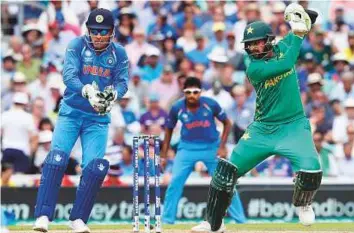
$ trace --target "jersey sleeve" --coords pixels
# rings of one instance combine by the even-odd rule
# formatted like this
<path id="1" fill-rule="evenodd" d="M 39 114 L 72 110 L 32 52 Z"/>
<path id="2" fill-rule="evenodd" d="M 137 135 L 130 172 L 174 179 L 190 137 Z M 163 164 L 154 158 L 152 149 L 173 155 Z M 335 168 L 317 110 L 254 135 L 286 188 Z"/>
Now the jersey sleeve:
<path id="1" fill-rule="evenodd" d="M 72 40 L 69 44 L 66 50 L 64 61 L 63 74 L 63 81 L 66 86 L 66 87 L 75 92 L 81 92 L 84 85 L 83 84 L 80 80 L 79 75 L 81 64 L 80 54 L 81 52 L 82 43 L 79 38 Z"/>
<path id="2" fill-rule="evenodd" d="M 177 105 L 173 105 L 168 115 L 167 120 L 166 127 L 169 129 L 173 129 L 175 127 L 178 120 L 178 109 Z"/>
<path id="3" fill-rule="evenodd" d="M 212 101 L 212 107 L 213 113 L 216 118 L 221 121 L 225 121 L 223 120 L 227 119 L 227 116 L 225 112 L 221 107 L 216 101 Z"/>
<path id="4" fill-rule="evenodd" d="M 288 46 L 290 46 L 292 42 L 292 39 L 293 41 L 295 35 L 291 32 L 287 34 L 284 38 L 279 41 L 279 43 L 283 43 L 287 45 Z"/>
<path id="5" fill-rule="evenodd" d="M 279 59 L 263 60 L 253 60 L 250 64 L 246 72 L 250 80 L 254 83 L 258 83 L 272 78 L 288 71 L 292 69 L 296 63 L 298 58 L 301 46 L 303 39 L 291 33 L 285 39 L 286 43 L 290 43 L 288 46 L 287 50 L 283 49 L 280 52 Z"/>
<path id="6" fill-rule="evenodd" d="M 118 94 L 118 98 L 120 98 L 124 96 L 128 89 L 129 73 L 129 61 L 125 50 L 123 47 L 119 46 L 116 50 L 117 64 L 115 68 L 115 70 L 113 78 L 113 85 L 115 88 Z"/>

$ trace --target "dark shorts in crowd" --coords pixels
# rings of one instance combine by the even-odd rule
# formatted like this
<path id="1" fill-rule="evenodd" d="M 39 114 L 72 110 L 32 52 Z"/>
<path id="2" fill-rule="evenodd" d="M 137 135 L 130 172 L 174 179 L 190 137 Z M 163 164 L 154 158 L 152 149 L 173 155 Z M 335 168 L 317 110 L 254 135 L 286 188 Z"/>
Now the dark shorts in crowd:
<path id="1" fill-rule="evenodd" d="M 27 173 L 30 167 L 30 159 L 23 151 L 15 149 L 13 149 L 7 148 L 9 149 L 5 149 L 2 153 L 3 153 L 2 163 L 8 163 L 13 164 L 14 169 L 14 173 L 15 172 Z"/>

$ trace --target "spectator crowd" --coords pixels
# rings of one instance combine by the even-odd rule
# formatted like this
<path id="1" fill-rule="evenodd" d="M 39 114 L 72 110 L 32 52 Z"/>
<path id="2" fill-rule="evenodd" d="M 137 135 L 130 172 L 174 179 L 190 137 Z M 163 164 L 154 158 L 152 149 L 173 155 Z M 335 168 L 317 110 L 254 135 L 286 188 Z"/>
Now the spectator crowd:
<path id="1" fill-rule="evenodd" d="M 245 52 L 241 43 L 246 24 L 258 20 L 263 20 L 271 26 L 278 42 L 291 30 L 283 16 L 285 8 L 291 1 L 124 1 L 85 1 L 49 0 L 26 3 L 6 2 L 1 4 L 2 39 L 1 52 L 2 59 L 1 72 L 1 164 L 1 186 L 9 185 L 12 173 L 37 174 L 41 172 L 41 166 L 49 150 L 61 100 L 65 89 L 61 75 L 66 47 L 73 38 L 87 33 L 85 23 L 90 11 L 99 7 L 110 8 L 116 20 L 114 40 L 125 47 L 130 63 L 129 90 L 123 98 L 118 100 L 111 113 L 112 117 L 106 155 L 111 165 L 105 186 L 120 185 L 119 176 L 132 176 L 132 139 L 134 135 L 143 134 L 158 135 L 162 139 L 170 105 L 183 96 L 182 87 L 187 77 L 198 77 L 202 82 L 203 94 L 218 101 L 234 125 L 228 141 L 229 155 L 254 117 L 256 93 L 246 77 L 244 60 Z M 345 177 L 354 175 L 354 18 L 349 16 L 354 13 L 354 2 L 336 1 L 320 2 L 329 6 L 326 12 L 319 10 L 308 1 L 300 0 L 299 5 L 316 10 L 321 14 L 303 43 L 297 66 L 298 80 L 305 112 L 311 123 L 313 137 L 325 177 Z M 275 154 L 250 172 L 248 176 L 265 176 L 292 177 L 293 173 L 289 161 Z M 179 138 L 179 129 L 178 125 L 173 136 L 167 160 L 162 163 L 163 183 L 168 183 Z M 80 174 L 81 148 L 79 139 L 71 155 L 66 175 Z M 202 177 L 206 175 L 206 166 L 197 162 L 193 176 Z M 143 157 L 141 147 L 139 153 L 141 164 Z M 138 174 L 144 176 L 142 170 Z"/>

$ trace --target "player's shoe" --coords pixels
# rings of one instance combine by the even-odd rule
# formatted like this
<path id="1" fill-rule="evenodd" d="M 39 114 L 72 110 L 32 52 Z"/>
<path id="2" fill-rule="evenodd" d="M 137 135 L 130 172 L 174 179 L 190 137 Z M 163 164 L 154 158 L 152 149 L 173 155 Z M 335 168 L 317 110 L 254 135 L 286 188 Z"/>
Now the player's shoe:
<path id="1" fill-rule="evenodd" d="M 43 232 L 47 232 L 48 231 L 49 221 L 48 217 L 46 216 L 39 216 L 41 217 L 37 218 L 32 229 L 35 231 Z"/>
<path id="2" fill-rule="evenodd" d="M 88 226 L 80 219 L 77 219 L 73 221 L 70 221 L 69 225 L 72 229 L 74 233 L 89 233 L 91 232 Z"/>
<path id="3" fill-rule="evenodd" d="M 225 232 L 226 228 L 224 224 L 224 222 L 222 222 L 222 224 L 218 230 L 216 231 L 211 231 L 211 227 L 209 223 L 210 222 L 204 221 L 199 224 L 200 225 L 194 226 L 191 230 L 191 232 L 212 232 L 221 233 Z"/>
<path id="4" fill-rule="evenodd" d="M 313 210 L 311 205 L 307 205 L 309 206 L 300 206 L 299 208 L 299 212 L 298 212 L 300 223 L 306 226 L 310 226 L 310 225 L 314 224 L 315 220 L 315 214 Z"/>

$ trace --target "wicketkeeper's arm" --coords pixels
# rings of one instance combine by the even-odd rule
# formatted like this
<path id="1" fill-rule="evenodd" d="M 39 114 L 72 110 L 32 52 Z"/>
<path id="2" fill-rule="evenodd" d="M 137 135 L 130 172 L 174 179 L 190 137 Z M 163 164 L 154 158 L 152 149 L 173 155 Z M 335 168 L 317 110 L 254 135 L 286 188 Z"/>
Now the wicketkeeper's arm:
<path id="1" fill-rule="evenodd" d="M 129 78 L 128 69 L 128 65 L 127 67 L 119 70 L 117 72 L 115 75 L 114 80 L 114 85 L 115 89 L 117 92 L 117 98 L 119 99 L 124 96 L 128 89 L 128 82 Z"/>
<path id="2" fill-rule="evenodd" d="M 118 99 L 124 96 L 128 89 L 129 73 L 129 61 L 126 53 L 124 49 L 117 51 L 116 55 L 119 59 L 115 68 L 113 75 L 113 86 L 114 88 L 117 92 L 117 97 Z"/>
<path id="3" fill-rule="evenodd" d="M 67 88 L 75 92 L 80 93 L 81 93 L 84 86 L 82 82 L 80 81 L 79 76 L 79 68 L 81 63 L 79 53 L 78 51 L 81 47 L 78 39 L 74 39 L 74 40 L 70 42 L 66 51 L 65 56 L 63 70 L 63 81 Z"/>
<path id="4" fill-rule="evenodd" d="M 116 51 L 116 55 L 119 59 L 112 73 L 112 85 L 106 86 L 101 96 L 105 99 L 105 105 L 106 105 L 105 109 L 102 113 L 103 115 L 109 113 L 113 107 L 115 101 L 120 98 L 123 97 L 128 90 L 129 70 L 129 61 L 126 53 L 124 49 L 122 47 L 121 49 Z"/>

